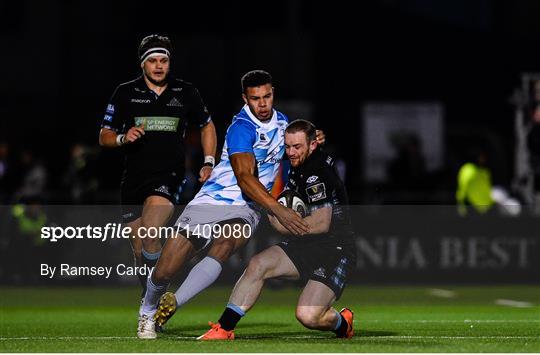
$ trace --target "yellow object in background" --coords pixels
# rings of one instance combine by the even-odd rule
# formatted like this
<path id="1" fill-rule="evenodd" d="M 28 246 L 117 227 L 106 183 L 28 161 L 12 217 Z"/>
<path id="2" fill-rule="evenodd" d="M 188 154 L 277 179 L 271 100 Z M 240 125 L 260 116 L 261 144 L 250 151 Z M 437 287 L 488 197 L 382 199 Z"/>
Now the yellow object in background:
<path id="1" fill-rule="evenodd" d="M 490 171 L 486 168 L 473 163 L 465 163 L 460 169 L 458 173 L 458 186 L 456 194 L 456 198 L 458 205 L 458 210 L 461 215 L 465 215 L 467 212 L 467 205 L 471 205 L 476 211 L 482 214 L 485 213 L 493 206 L 494 202 L 491 195 L 492 188 L 491 175 Z"/>

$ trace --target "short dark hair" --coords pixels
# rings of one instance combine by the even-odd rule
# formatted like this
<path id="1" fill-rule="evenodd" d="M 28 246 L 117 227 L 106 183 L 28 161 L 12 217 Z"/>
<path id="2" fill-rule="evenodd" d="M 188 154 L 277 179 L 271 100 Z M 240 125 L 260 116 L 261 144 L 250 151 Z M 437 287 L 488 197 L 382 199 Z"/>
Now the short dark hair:
<path id="1" fill-rule="evenodd" d="M 138 55 L 140 60 L 143 54 L 151 48 L 160 47 L 167 49 L 172 54 L 172 43 L 168 37 L 156 34 L 155 34 L 144 37 L 141 41 L 138 50 Z"/>
<path id="2" fill-rule="evenodd" d="M 272 84 L 272 79 L 271 75 L 267 72 L 263 70 L 254 70 L 247 73 L 242 77 L 241 82 L 242 92 L 245 93 L 247 88 L 251 87 L 255 87 L 267 84 Z"/>
<path id="3" fill-rule="evenodd" d="M 289 124 L 286 128 L 286 133 L 296 133 L 300 131 L 304 132 L 305 133 L 307 138 L 308 138 L 308 142 L 310 142 L 316 139 L 316 129 L 315 125 L 308 121 L 303 119 L 297 119 Z"/>

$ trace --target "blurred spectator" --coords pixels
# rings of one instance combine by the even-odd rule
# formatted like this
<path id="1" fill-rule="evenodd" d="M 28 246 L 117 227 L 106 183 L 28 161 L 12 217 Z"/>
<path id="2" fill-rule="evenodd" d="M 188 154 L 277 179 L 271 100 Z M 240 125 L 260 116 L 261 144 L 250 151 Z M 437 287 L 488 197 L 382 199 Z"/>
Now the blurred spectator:
<path id="1" fill-rule="evenodd" d="M 67 170 L 64 175 L 64 184 L 69 191 L 71 202 L 81 204 L 91 203 L 95 202 L 95 198 L 98 187 L 97 173 L 95 164 L 98 152 L 95 148 L 93 149 L 78 143 L 72 146 L 70 161 L 68 165 Z"/>
<path id="2" fill-rule="evenodd" d="M 10 196 L 12 182 L 10 178 L 12 168 L 11 163 L 9 159 L 10 148 L 8 142 L 0 142 L 0 204 L 8 203 Z"/>
<path id="3" fill-rule="evenodd" d="M 42 162 L 35 158 L 35 155 L 29 150 L 22 151 L 20 156 L 21 180 L 22 182 L 15 196 L 17 201 L 18 200 L 31 197 L 43 197 L 47 179 L 47 172 Z"/>
<path id="4" fill-rule="evenodd" d="M 471 210 L 480 214 L 484 214 L 488 212 L 494 204 L 492 196 L 492 187 L 491 172 L 487 165 L 488 159 L 486 150 L 476 148 L 471 151 L 471 158 L 459 169 L 458 176 L 458 185 L 456 194 L 456 198 L 458 206 L 458 213 L 463 216 L 467 215 L 470 206 Z"/>
<path id="5" fill-rule="evenodd" d="M 12 206 L 9 210 L 10 214 L 6 226 L 7 231 L 6 235 L 9 240 L 3 256 L 3 260 L 6 267 L 2 275 L 3 282 L 17 283 L 26 282 L 34 282 L 38 281 L 39 269 L 39 263 L 43 261 L 43 256 L 47 255 L 46 244 L 46 240 L 41 238 L 41 228 L 47 224 L 47 217 L 40 202 L 40 198 L 36 196 L 27 196 L 21 200 L 21 202 Z"/>

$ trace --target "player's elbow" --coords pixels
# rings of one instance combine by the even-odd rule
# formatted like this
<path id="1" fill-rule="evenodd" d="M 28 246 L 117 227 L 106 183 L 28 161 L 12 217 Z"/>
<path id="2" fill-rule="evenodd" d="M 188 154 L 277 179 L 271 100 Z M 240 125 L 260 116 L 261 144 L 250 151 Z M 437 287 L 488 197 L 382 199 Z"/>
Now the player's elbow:
<path id="1" fill-rule="evenodd" d="M 106 131 L 103 129 L 101 129 L 98 138 L 98 142 L 100 146 L 105 147 L 106 145 L 105 140 L 106 140 L 105 136 L 107 135 L 107 131 Z"/>
<path id="2" fill-rule="evenodd" d="M 116 146 L 116 133 L 110 130 L 103 128 L 102 128 L 99 134 L 98 141 L 99 145 L 103 147 L 112 147 Z"/>

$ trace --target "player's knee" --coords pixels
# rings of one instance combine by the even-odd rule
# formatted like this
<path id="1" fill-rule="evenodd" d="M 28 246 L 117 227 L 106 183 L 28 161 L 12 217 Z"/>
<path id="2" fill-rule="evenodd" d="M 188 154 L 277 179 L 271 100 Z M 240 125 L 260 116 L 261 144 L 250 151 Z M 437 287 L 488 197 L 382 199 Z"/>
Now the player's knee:
<path id="1" fill-rule="evenodd" d="M 142 239 L 142 247 L 147 251 L 161 250 L 161 244 L 159 239 L 155 238 L 146 238 Z"/>
<path id="2" fill-rule="evenodd" d="M 313 309 L 315 307 L 298 307 L 296 310 L 296 317 L 299 322 L 306 327 L 310 329 L 318 329 L 320 322 L 320 313 Z"/>
<path id="3" fill-rule="evenodd" d="M 153 272 L 152 275 L 152 281 L 156 284 L 165 284 L 170 283 L 175 274 L 174 270 L 172 268 L 166 267 L 159 267 L 161 268 L 156 267 Z"/>
<path id="4" fill-rule="evenodd" d="M 234 252 L 234 239 L 219 238 L 215 239 L 214 243 L 208 253 L 208 255 L 222 263 L 226 262 Z"/>
<path id="5" fill-rule="evenodd" d="M 139 263 L 141 261 L 142 255 L 142 248 L 138 247 L 140 248 L 134 248 L 132 249 L 133 253 L 133 257 L 134 257 L 136 263 Z"/>

